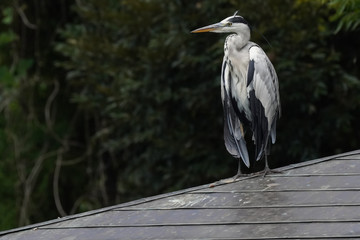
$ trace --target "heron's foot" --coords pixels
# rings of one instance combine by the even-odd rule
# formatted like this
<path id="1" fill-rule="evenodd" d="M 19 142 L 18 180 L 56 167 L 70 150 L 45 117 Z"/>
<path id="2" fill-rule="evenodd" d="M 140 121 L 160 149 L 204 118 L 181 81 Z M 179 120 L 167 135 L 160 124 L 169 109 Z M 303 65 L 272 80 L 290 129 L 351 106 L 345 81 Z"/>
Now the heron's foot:
<path id="1" fill-rule="evenodd" d="M 208 185 L 210 186 L 208 187 L 212 188 L 219 185 L 224 184 L 236 182 L 239 178 L 246 177 L 252 174 L 243 174 L 239 173 L 234 176 L 229 178 L 228 178 L 217 181 Z"/>
<path id="2" fill-rule="evenodd" d="M 244 174 L 240 172 L 238 172 L 235 176 L 227 178 L 228 179 L 223 179 L 210 184 L 209 185 L 210 188 L 212 188 L 219 185 L 224 184 L 236 182 L 237 180 L 243 177 L 248 177 L 254 175 L 254 173 L 246 174 Z"/>
<path id="3" fill-rule="evenodd" d="M 282 172 L 283 171 L 272 169 L 268 168 L 270 167 L 265 167 L 265 169 L 259 173 L 261 174 L 262 172 L 263 178 L 267 175 L 270 174 L 281 174 Z"/>
<path id="4" fill-rule="evenodd" d="M 240 173 L 238 172 L 234 177 L 233 175 L 233 179 L 232 177 L 233 181 L 235 181 L 240 178 L 249 176 L 251 174 L 246 174 Z"/>

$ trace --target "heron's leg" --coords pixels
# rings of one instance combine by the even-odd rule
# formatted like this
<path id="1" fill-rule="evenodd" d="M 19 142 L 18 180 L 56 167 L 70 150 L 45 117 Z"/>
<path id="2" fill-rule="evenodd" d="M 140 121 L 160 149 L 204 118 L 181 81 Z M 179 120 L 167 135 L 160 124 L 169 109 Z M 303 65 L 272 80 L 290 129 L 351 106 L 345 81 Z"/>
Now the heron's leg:
<path id="1" fill-rule="evenodd" d="M 240 157 L 239 160 L 238 165 L 238 169 L 237 173 L 233 178 L 234 181 L 239 178 L 242 177 L 247 176 L 247 174 L 243 174 L 241 171 L 241 161 L 242 161 Z"/>
<path id="2" fill-rule="evenodd" d="M 265 152 L 265 166 L 263 176 L 264 177 L 269 173 L 271 173 L 271 169 L 269 168 L 267 156 L 268 156 Z"/>
<path id="3" fill-rule="evenodd" d="M 239 158 L 238 163 L 238 168 L 237 175 L 240 175 L 241 173 L 241 158 Z"/>
<path id="4" fill-rule="evenodd" d="M 267 157 L 269 155 L 265 154 L 265 167 L 263 171 L 263 179 L 267 174 L 272 173 L 272 171 L 269 167 Z"/>
<path id="5" fill-rule="evenodd" d="M 264 178 L 267 174 L 272 173 L 282 173 L 282 172 L 278 170 L 270 169 L 269 165 L 268 164 L 268 155 L 266 152 L 265 157 L 265 167 L 263 172 L 263 176 Z"/>

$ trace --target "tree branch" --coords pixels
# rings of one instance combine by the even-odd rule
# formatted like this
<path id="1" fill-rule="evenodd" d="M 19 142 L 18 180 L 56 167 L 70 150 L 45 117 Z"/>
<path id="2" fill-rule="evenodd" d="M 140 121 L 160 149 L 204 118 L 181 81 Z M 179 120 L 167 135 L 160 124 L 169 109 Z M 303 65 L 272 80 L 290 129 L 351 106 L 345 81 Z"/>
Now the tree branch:
<path id="1" fill-rule="evenodd" d="M 22 7 L 19 6 L 18 1 L 14 1 L 14 4 L 13 5 L 15 9 L 20 17 L 22 21 L 25 26 L 31 29 L 37 29 L 37 26 L 34 24 L 30 23 L 30 22 L 24 12 Z"/>

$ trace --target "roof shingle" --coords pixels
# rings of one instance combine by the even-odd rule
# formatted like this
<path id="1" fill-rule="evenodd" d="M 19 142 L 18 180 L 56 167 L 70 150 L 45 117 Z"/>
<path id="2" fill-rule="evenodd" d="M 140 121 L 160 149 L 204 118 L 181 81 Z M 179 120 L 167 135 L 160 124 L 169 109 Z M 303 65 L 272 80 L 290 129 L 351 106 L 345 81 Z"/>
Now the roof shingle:
<path id="1" fill-rule="evenodd" d="M 8 231 L 0 232 L 0 240 L 7 240 L 24 239 L 28 240 L 71 239 L 78 240 L 87 239 L 238 239 L 351 239 L 360 238 L 360 150 L 288 166 L 280 169 L 283 173 L 268 175 L 264 178 L 260 175 L 255 175 L 242 178 L 235 182 L 227 181 L 220 181 L 212 185 L 205 185 L 176 192 L 143 199 L 110 207 L 58 219 Z"/>

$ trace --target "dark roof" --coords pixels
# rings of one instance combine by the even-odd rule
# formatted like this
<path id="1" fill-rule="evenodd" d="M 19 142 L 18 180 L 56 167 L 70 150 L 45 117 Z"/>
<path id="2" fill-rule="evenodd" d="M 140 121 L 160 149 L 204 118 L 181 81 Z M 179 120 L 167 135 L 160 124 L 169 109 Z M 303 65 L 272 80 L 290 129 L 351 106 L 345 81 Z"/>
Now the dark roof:
<path id="1" fill-rule="evenodd" d="M 360 150 L 288 166 L 280 169 L 283 173 L 268 175 L 264 178 L 260 176 L 250 176 L 242 178 L 235 182 L 224 181 L 148 198 L 97 210 L 83 213 L 8 231 L 0 232 L 0 239 L 22 239 L 26 240 L 57 239 L 87 240 L 96 239 L 246 239 L 360 239 Z"/>

